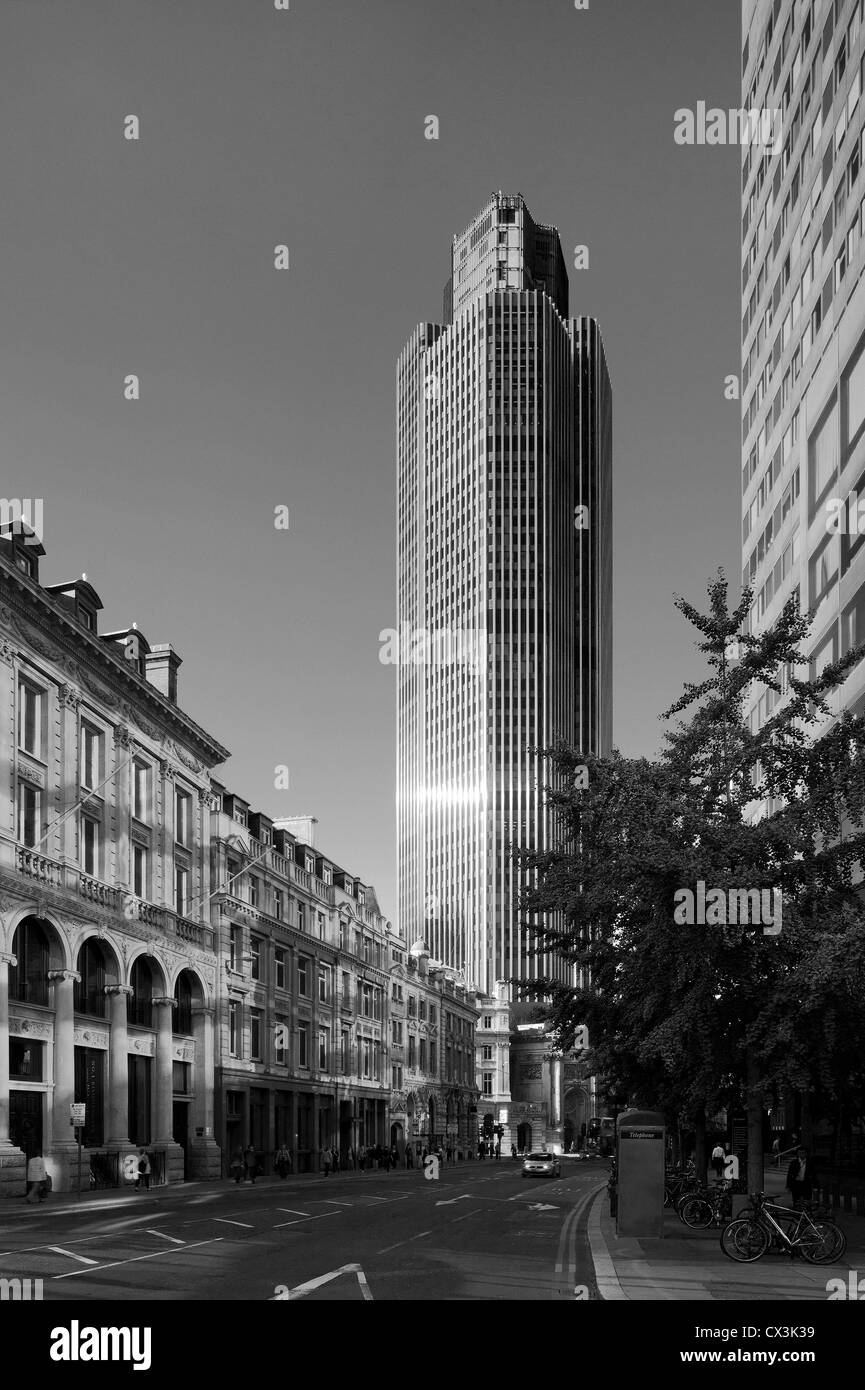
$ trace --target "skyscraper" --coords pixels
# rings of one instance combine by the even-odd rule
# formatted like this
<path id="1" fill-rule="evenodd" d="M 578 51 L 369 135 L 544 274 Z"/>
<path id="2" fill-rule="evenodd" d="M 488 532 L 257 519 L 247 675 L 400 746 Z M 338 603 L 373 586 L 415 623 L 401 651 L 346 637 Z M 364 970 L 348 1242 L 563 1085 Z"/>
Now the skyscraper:
<path id="1" fill-rule="evenodd" d="M 865 498 L 865 207 L 862 0 L 743 0 L 743 107 L 783 111 L 783 146 L 779 154 L 757 146 L 743 147 L 742 216 L 743 585 L 755 586 L 749 625 L 754 633 L 772 624 L 791 592 L 798 590 L 802 610 L 814 609 L 810 651 L 813 675 L 865 638 L 865 507 L 858 527 L 857 498 Z M 865 663 L 859 664 L 832 698 L 835 713 L 846 706 L 859 714 L 865 706 Z M 765 723 L 781 695 L 759 688 L 754 690 L 750 721 L 755 731 Z"/>
<path id="2" fill-rule="evenodd" d="M 548 770 L 535 752 L 561 740 L 601 753 L 611 744 L 611 391 L 598 324 L 588 318 L 568 319 L 568 278 L 557 231 L 534 222 L 521 195 L 494 194 L 453 243 L 442 324 L 420 323 L 397 363 L 398 581 L 398 867 L 400 919 L 409 942 L 424 937 L 434 957 L 464 972 L 468 986 L 491 994 L 498 980 L 562 972 L 558 962 L 530 958 L 518 906 L 519 882 L 508 853 L 512 844 L 542 849 L 551 843 L 543 792 Z"/>

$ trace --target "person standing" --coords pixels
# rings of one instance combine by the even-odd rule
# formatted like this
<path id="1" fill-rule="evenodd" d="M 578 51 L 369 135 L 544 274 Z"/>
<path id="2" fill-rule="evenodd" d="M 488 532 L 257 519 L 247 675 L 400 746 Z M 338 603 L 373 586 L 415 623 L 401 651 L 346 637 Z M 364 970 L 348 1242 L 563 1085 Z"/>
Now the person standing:
<path id="1" fill-rule="evenodd" d="M 813 1161 L 804 1146 L 800 1146 L 795 1157 L 789 1165 L 786 1183 L 786 1188 L 791 1192 L 794 1204 L 797 1205 L 804 1200 L 810 1200 L 815 1189 L 819 1188 L 819 1181 Z"/>
<path id="2" fill-rule="evenodd" d="M 135 1184 L 136 1188 L 143 1188 L 149 1191 L 151 1167 L 149 1157 L 145 1149 L 143 1148 L 139 1150 L 139 1157 L 137 1166 L 138 1176 Z"/>
<path id="3" fill-rule="evenodd" d="M 255 1184 L 257 1171 L 257 1157 L 255 1147 L 250 1143 L 246 1148 L 244 1152 L 244 1158 L 246 1170 L 246 1174 L 250 1179 L 253 1185 Z"/>
<path id="4" fill-rule="evenodd" d="M 238 1147 L 235 1152 L 230 1165 L 230 1171 L 234 1178 L 236 1185 L 242 1181 L 244 1173 L 244 1156 L 242 1147 Z"/>
<path id="5" fill-rule="evenodd" d="M 715 1173 L 716 1179 L 720 1180 L 723 1172 L 725 1159 L 725 1151 L 720 1142 L 713 1149 L 711 1157 L 711 1164 Z"/>
<path id="6" fill-rule="evenodd" d="M 27 1190 L 26 1197 L 27 1203 L 34 1204 L 44 1201 L 47 1194 L 47 1169 L 40 1149 L 28 1160 L 26 1172 Z"/>
<path id="7" fill-rule="evenodd" d="M 322 1164 L 325 1178 L 329 1175 L 331 1166 L 332 1158 L 331 1151 L 325 1148 L 322 1152 Z"/>

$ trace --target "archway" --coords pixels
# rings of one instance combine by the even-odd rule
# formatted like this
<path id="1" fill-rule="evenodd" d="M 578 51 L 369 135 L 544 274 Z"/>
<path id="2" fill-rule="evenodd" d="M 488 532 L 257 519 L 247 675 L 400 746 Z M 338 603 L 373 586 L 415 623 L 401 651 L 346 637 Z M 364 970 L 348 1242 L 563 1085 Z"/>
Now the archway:
<path id="1" fill-rule="evenodd" d="M 119 976 L 117 957 L 96 937 L 88 937 L 79 948 L 75 966 L 80 978 L 73 986 L 74 1009 L 76 1013 L 104 1019 L 107 1013 L 106 986 L 118 982 Z"/>
<path id="2" fill-rule="evenodd" d="M 9 1001 L 45 1006 L 49 1003 L 49 989 L 48 972 L 51 967 L 52 948 L 55 944 L 53 931 L 48 923 L 35 916 L 28 916 L 19 923 L 14 933 L 12 943 L 12 954 L 16 959 L 16 965 L 10 966 L 8 992 Z"/>
<path id="3" fill-rule="evenodd" d="M 517 1144 L 519 1153 L 527 1153 L 531 1152 L 532 1138 L 532 1125 L 526 1121 L 519 1124 L 517 1131 Z"/>

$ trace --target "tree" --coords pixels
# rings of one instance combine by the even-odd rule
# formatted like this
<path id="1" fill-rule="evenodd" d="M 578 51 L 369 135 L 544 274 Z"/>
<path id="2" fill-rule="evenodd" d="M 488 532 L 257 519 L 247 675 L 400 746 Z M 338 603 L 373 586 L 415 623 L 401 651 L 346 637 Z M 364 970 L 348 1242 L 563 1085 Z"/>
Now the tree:
<path id="1" fill-rule="evenodd" d="M 517 854 L 528 881 L 522 901 L 538 954 L 553 952 L 576 970 L 577 987 L 556 985 L 548 976 L 536 982 L 531 992 L 549 1000 L 560 1046 L 566 1047 L 578 1023 L 588 1023 L 596 1067 L 639 1101 L 691 1119 L 698 1134 L 698 1162 L 704 1162 L 701 1138 L 706 1112 L 743 1100 L 749 1116 L 749 1188 L 762 1186 L 762 1101 L 771 1088 L 815 1086 L 822 1097 L 837 1099 L 853 1073 L 865 1036 L 865 1018 L 859 1004 L 865 979 L 865 916 L 855 882 L 859 860 L 865 858 L 865 719 L 847 714 L 833 720 L 830 698 L 865 652 L 859 647 L 811 678 L 803 648 L 810 625 L 790 599 L 772 628 L 756 637 L 741 631 L 751 604 L 750 590 L 730 612 L 725 578 L 721 572 L 709 586 L 709 609 L 703 614 L 678 597 L 675 604 L 696 629 L 710 673 L 698 686 L 687 682 L 680 698 L 661 718 L 677 718 L 658 760 L 591 757 L 561 746 L 550 751 L 554 774 L 547 796 L 560 831 L 554 851 Z M 781 934 L 767 935 L 749 925 L 683 925 L 673 914 L 678 891 L 701 883 L 724 892 L 781 893 Z M 770 714 L 758 730 L 749 726 L 749 704 L 762 689 Z M 575 769 L 588 764 L 588 786 Z"/>

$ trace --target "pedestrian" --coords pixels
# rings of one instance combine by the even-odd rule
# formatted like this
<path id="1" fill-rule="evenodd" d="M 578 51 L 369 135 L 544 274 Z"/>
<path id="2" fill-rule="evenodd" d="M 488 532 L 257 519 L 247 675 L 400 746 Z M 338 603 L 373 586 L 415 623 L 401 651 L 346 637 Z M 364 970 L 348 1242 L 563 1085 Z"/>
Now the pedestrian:
<path id="1" fill-rule="evenodd" d="M 517 1160 L 517 1149 L 515 1143 L 511 1142 L 511 1154 L 512 1160 Z"/>
<path id="2" fill-rule="evenodd" d="M 31 1204 L 39 1203 L 45 1200 L 48 1190 L 48 1177 L 45 1162 L 40 1149 L 27 1162 L 26 1177 L 27 1186 L 26 1201 Z"/>
<path id="3" fill-rule="evenodd" d="M 334 1175 L 340 1171 L 340 1157 L 338 1148 L 334 1147 L 332 1151 L 333 1169 Z"/>
<path id="4" fill-rule="evenodd" d="M 329 1175 L 332 1161 L 332 1155 L 329 1149 L 322 1150 L 322 1161 L 325 1178 Z"/>
<path id="5" fill-rule="evenodd" d="M 713 1149 L 711 1157 L 711 1164 L 715 1173 L 716 1179 L 720 1180 L 723 1172 L 725 1160 L 725 1151 L 720 1142 Z"/>
<path id="6" fill-rule="evenodd" d="M 501 1154 L 501 1145 L 500 1140 L 496 1142 L 495 1149 L 495 1156 L 496 1160 L 500 1160 Z"/>
<path id="7" fill-rule="evenodd" d="M 139 1152 L 137 1167 L 138 1176 L 135 1183 L 136 1188 L 143 1188 L 149 1191 L 151 1168 L 149 1157 L 143 1147 Z"/>
<path id="8" fill-rule="evenodd" d="M 242 1181 L 244 1173 L 244 1157 L 242 1148 L 238 1147 L 235 1152 L 230 1165 L 230 1173 L 233 1174 L 236 1185 Z"/>
<path id="9" fill-rule="evenodd" d="M 255 1147 L 250 1143 L 244 1151 L 244 1157 L 246 1173 L 254 1186 L 257 1172 L 257 1157 Z"/>
<path id="10" fill-rule="evenodd" d="M 406 1144 L 406 1152 L 405 1156 L 407 1169 L 413 1168 L 413 1152 L 410 1144 Z"/>
<path id="11" fill-rule="evenodd" d="M 291 1166 L 291 1154 L 287 1147 L 283 1144 L 277 1150 L 274 1157 L 276 1170 L 280 1178 L 284 1179 Z"/>
<path id="12" fill-rule="evenodd" d="M 819 1188 L 819 1180 L 813 1161 L 804 1146 L 799 1146 L 796 1156 L 789 1165 L 786 1183 L 786 1187 L 792 1194 L 794 1205 L 806 1200 L 810 1200 L 815 1189 Z"/>

